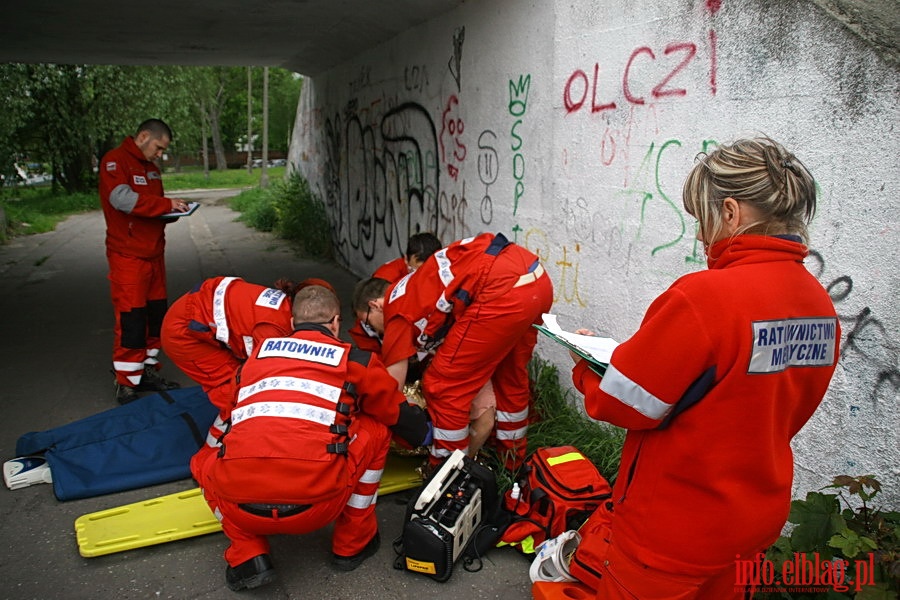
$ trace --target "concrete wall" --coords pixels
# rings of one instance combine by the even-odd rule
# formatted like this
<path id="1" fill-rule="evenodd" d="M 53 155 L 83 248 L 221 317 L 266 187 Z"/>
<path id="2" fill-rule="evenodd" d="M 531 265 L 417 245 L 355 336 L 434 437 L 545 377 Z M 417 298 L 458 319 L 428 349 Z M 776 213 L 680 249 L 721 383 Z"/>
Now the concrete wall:
<path id="1" fill-rule="evenodd" d="M 636 329 L 648 304 L 678 276 L 704 267 L 703 249 L 694 240 L 695 223 L 681 208 L 681 185 L 697 153 L 741 136 L 766 133 L 793 149 L 818 180 L 820 195 L 808 266 L 833 296 L 844 332 L 842 358 L 830 391 L 819 411 L 796 439 L 796 496 L 824 485 L 835 475 L 872 473 L 880 477 L 894 506 L 900 496 L 900 421 L 897 392 L 900 387 L 897 247 L 900 235 L 897 69 L 811 2 L 774 0 L 540 1 L 495 0 L 470 3 L 304 84 L 290 157 L 328 204 L 340 259 L 361 277 L 401 253 L 409 233 L 435 229 L 445 243 L 485 230 L 504 232 L 542 256 L 556 286 L 555 310 L 565 328 L 587 326 L 622 340 Z M 537 352 L 568 370 L 568 357 L 542 341 Z M 658 352 L 690 352 L 690 339 L 681 348 L 660 348 Z"/>

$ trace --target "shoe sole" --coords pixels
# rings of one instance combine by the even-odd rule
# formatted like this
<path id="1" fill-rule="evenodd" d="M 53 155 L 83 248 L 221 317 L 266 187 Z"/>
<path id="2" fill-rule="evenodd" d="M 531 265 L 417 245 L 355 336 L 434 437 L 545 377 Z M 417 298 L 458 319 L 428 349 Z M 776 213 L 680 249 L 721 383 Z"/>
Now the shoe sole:
<path id="1" fill-rule="evenodd" d="M 340 557 L 334 555 L 331 562 L 332 566 L 338 570 L 346 572 L 352 571 L 359 567 L 364 561 L 377 554 L 380 547 L 380 538 L 378 542 L 372 546 L 367 546 L 362 552 L 362 556 L 346 557 Z"/>
<path id="2" fill-rule="evenodd" d="M 233 591 L 240 591 L 246 589 L 254 589 L 273 582 L 276 578 L 276 573 L 273 568 L 271 569 L 257 574 L 251 577 L 243 579 L 234 583 L 226 582 L 229 588 Z"/>

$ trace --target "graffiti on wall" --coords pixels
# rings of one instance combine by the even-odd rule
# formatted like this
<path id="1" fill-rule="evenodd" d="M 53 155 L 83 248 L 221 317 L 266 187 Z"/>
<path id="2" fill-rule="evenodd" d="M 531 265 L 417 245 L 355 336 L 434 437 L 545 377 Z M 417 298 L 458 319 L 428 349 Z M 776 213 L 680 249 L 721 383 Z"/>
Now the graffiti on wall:
<path id="1" fill-rule="evenodd" d="M 465 27 L 459 27 L 454 31 L 452 46 L 452 54 L 448 62 L 448 70 L 456 84 L 456 91 L 461 92 L 461 82 L 462 78 L 461 71 L 461 64 L 463 45 L 465 38 Z"/>
<path id="2" fill-rule="evenodd" d="M 401 246 L 410 235 L 422 229 L 437 230 L 440 187 L 437 166 L 437 135 L 434 123 L 426 109 L 415 103 L 402 103 L 387 110 L 372 124 L 363 120 L 358 109 L 346 110 L 344 118 L 326 119 L 324 130 L 326 151 L 323 198 L 330 216 L 339 253 L 348 263 L 351 252 L 358 252 L 370 260 L 378 247 Z"/>
<path id="3" fill-rule="evenodd" d="M 439 139 L 441 161 L 446 167 L 448 175 L 452 180 L 457 180 L 460 166 L 464 163 L 467 153 L 467 148 L 463 140 L 465 124 L 460 115 L 459 106 L 459 98 L 455 95 L 451 95 L 447 100 L 441 116 L 441 127 Z"/>
<path id="4" fill-rule="evenodd" d="M 479 179 L 477 212 L 471 216 L 466 193 L 468 183 L 460 177 L 461 167 L 470 159 L 465 136 L 465 123 L 460 105 L 461 67 L 465 28 L 461 27 L 454 32 L 447 70 L 456 89 L 443 98 L 437 127 L 431 109 L 409 98 L 428 94 L 432 87 L 432 74 L 425 64 L 407 65 L 398 77 L 381 82 L 384 91 L 375 90 L 370 66 L 364 66 L 348 81 L 349 97 L 342 112 L 322 120 L 319 190 L 327 208 L 339 259 L 349 265 L 355 255 L 370 260 L 383 249 L 403 248 L 409 236 L 420 231 L 434 231 L 442 240 L 453 240 L 471 235 L 493 220 L 493 208 L 489 188 L 499 177 L 499 156 L 496 133 L 485 129 L 478 138 L 477 169 Z M 404 98 L 390 95 L 391 86 L 405 94 Z M 469 224 L 472 217 L 478 225 Z"/>
<path id="5" fill-rule="evenodd" d="M 886 408 L 893 408 L 900 388 L 900 351 L 897 341 L 890 338 L 888 332 L 881 319 L 868 305 L 857 311 L 842 312 L 853 292 L 853 279 L 848 275 L 839 276 L 830 281 L 824 275 L 827 266 L 822 255 L 811 249 L 808 260 L 810 271 L 822 282 L 836 307 L 842 328 L 843 342 L 841 349 L 841 361 L 846 365 L 849 360 L 859 359 L 871 369 L 871 379 L 865 384 L 869 386 L 866 395 L 872 399 L 874 406 L 878 404 Z"/>
<path id="6" fill-rule="evenodd" d="M 524 142 L 518 130 L 522 123 L 528 107 L 528 98 L 531 82 L 531 74 L 519 76 L 518 81 L 509 80 L 509 97 L 508 110 L 510 115 L 514 118 L 510 133 L 511 140 L 510 147 L 512 153 L 512 175 L 515 182 L 512 207 L 513 206 L 512 214 L 517 215 L 519 203 L 525 192 L 525 159 L 523 147 Z"/>
<path id="7" fill-rule="evenodd" d="M 674 41 L 655 51 L 649 46 L 640 46 L 632 51 L 619 78 L 621 95 L 628 104 L 638 106 L 646 105 L 649 99 L 655 101 L 686 96 L 689 90 L 680 82 L 682 73 L 698 60 L 698 45 L 692 41 Z M 595 62 L 588 72 L 581 68 L 575 69 L 569 76 L 562 90 L 563 105 L 567 115 L 587 110 L 592 114 L 616 110 L 621 104 L 610 89 L 608 97 L 599 86 L 601 67 L 600 62 Z M 709 37 L 710 48 L 706 55 L 710 57 L 708 77 L 710 94 L 715 95 L 716 65 L 714 46 L 715 36 L 713 32 Z M 634 76 L 639 71 L 642 77 Z"/>
<path id="8" fill-rule="evenodd" d="M 555 303 L 563 302 L 570 305 L 576 305 L 580 307 L 586 307 L 587 303 L 581 293 L 579 280 L 581 267 L 580 262 L 580 254 L 581 248 L 579 244 L 559 246 L 553 242 L 544 230 L 537 228 L 531 228 L 521 236 L 520 243 L 525 247 L 538 256 L 544 265 L 552 265 L 557 269 L 553 277 Z M 520 233 L 522 228 L 515 228 Z"/>

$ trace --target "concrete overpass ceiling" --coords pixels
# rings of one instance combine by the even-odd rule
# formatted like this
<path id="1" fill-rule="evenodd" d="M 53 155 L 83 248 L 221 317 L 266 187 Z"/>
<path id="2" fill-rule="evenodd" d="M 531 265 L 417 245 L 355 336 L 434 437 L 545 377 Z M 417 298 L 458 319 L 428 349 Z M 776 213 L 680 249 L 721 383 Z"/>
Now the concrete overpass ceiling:
<path id="1" fill-rule="evenodd" d="M 4 62 L 139 65 L 276 66 L 307 75 L 315 75 L 382 43 L 410 28 L 434 18 L 462 4 L 466 0 L 267 0 L 254 2 L 245 0 L 162 0 L 152 3 L 81 0 L 32 3 L 26 2 L 5 3 L 0 25 L 0 59 Z"/>

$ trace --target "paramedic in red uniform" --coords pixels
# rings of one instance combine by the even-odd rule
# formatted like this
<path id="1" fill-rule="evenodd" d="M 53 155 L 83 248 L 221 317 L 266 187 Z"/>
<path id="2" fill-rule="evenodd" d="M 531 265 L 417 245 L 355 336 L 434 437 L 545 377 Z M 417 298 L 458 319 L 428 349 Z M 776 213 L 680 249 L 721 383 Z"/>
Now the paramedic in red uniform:
<path id="1" fill-rule="evenodd" d="M 752 560 L 777 539 L 788 516 L 793 476 L 792 439 L 815 411 L 826 392 L 839 356 L 840 326 L 829 295 L 802 263 L 807 255 L 807 224 L 815 214 L 815 181 L 797 157 L 769 138 L 739 140 L 701 157 L 683 186 L 684 209 L 698 219 L 698 238 L 705 246 L 708 270 L 684 275 L 650 305 L 638 331 L 615 350 L 602 380 L 582 359 L 573 369 L 573 383 L 584 395 L 588 415 L 628 429 L 610 509 L 596 512 L 581 530 L 583 539 L 570 566 L 574 576 L 597 588 L 599 598 L 683 599 L 742 598 L 744 590 L 735 587 L 735 560 Z"/>
<path id="2" fill-rule="evenodd" d="M 330 284 L 320 279 L 310 278 L 295 285 L 287 279 L 279 279 L 272 288 L 247 282 L 237 277 L 218 277 L 205 280 L 174 302 L 167 312 L 162 325 L 162 345 L 169 359 L 193 380 L 199 384 L 220 413 L 210 428 L 205 445 L 192 460 L 192 465 L 202 462 L 204 453 L 218 451 L 219 439 L 224 432 L 236 391 L 235 376 L 239 367 L 252 352 L 255 345 L 265 338 L 287 336 L 292 332 L 291 300 L 296 292 L 309 285 L 322 285 L 334 292 Z"/>
<path id="3" fill-rule="evenodd" d="M 542 314 L 550 310 L 553 293 L 552 282 L 535 254 L 497 234 L 486 233 L 450 244 L 427 259 L 421 267 L 388 289 L 386 296 L 372 300 L 368 322 L 383 333 L 382 360 L 397 381 L 404 382 L 409 357 L 421 351 L 434 353 L 422 379 L 423 390 L 434 425 L 434 440 L 429 458 L 431 465 L 435 466 L 457 449 L 467 451 L 470 443 L 470 409 L 474 398 L 491 383 L 496 397 L 496 444 L 508 468 L 516 470 L 524 460 L 530 396 L 527 366 L 536 343 L 536 329 L 531 325 L 542 322 Z"/>
<path id="4" fill-rule="evenodd" d="M 172 138 L 171 129 L 162 120 L 150 119 L 140 125 L 135 135 L 125 138 L 121 145 L 105 154 L 99 165 L 99 193 L 106 224 L 106 243 L 112 303 L 115 315 L 113 353 L 113 366 L 117 387 L 117 401 L 126 403 L 136 399 L 139 391 L 157 391 L 176 388 L 178 384 L 167 381 L 157 374 L 159 367 L 160 329 L 167 306 L 166 278 L 164 258 L 166 224 L 172 220 L 161 218 L 164 213 L 185 211 L 188 205 L 183 199 L 164 197 L 160 170 L 155 162 L 167 148 Z"/>
<path id="5" fill-rule="evenodd" d="M 293 334 L 261 340 L 240 370 L 240 383 L 219 454 L 209 454 L 199 470 L 198 482 L 231 543 L 225 552 L 227 585 L 233 590 L 258 587 L 273 580 L 275 573 L 269 554 L 268 534 L 305 534 L 334 522 L 332 566 L 340 570 L 351 571 L 378 550 L 380 539 L 374 507 L 392 431 L 416 447 L 427 443 L 431 433 L 423 411 L 408 403 L 376 355 L 353 348 L 337 338 L 340 325 L 340 303 L 334 294 L 322 286 L 309 286 L 298 292 L 293 301 Z"/>
<path id="6" fill-rule="evenodd" d="M 431 232 L 422 232 L 410 236 L 407 242 L 406 252 L 404 256 L 383 264 L 374 273 L 372 277 L 393 283 L 414 271 L 423 264 L 426 259 L 442 247 L 442 242 Z M 348 331 L 354 342 L 359 348 L 379 353 L 381 348 L 381 335 L 368 326 L 364 319 L 357 319 Z M 354 302 L 359 295 L 358 291 L 354 290 Z M 364 307 L 361 312 L 366 312 Z"/>

